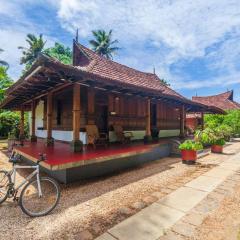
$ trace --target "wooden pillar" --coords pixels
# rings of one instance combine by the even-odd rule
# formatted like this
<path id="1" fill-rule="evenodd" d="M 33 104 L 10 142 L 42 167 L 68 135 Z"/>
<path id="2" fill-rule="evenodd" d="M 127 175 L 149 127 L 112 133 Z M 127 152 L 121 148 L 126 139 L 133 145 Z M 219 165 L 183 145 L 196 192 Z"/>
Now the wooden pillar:
<path id="1" fill-rule="evenodd" d="M 147 142 L 151 141 L 151 100 L 149 99 L 147 99 L 146 106 L 147 110 L 146 108 L 147 111 L 145 112 L 147 113 L 146 116 L 146 131 L 144 139 L 145 142 Z"/>
<path id="2" fill-rule="evenodd" d="M 48 146 L 52 146 L 54 143 L 54 139 L 52 137 L 52 123 L 53 101 L 53 93 L 51 92 L 49 92 L 47 96 L 47 134 L 46 145 Z"/>
<path id="3" fill-rule="evenodd" d="M 88 88 L 88 124 L 95 124 L 95 92 L 93 88 Z"/>
<path id="4" fill-rule="evenodd" d="M 73 139 L 71 143 L 71 150 L 74 152 L 78 152 L 82 151 L 82 147 L 83 145 L 79 138 L 80 128 L 80 105 L 80 84 L 75 83 L 73 86 Z"/>
<path id="5" fill-rule="evenodd" d="M 31 140 L 31 142 L 36 142 L 37 140 L 37 138 L 35 132 L 35 126 L 36 110 L 36 102 L 37 101 L 33 100 L 31 105 L 32 119 L 32 125 L 31 123 L 32 127 Z"/>
<path id="6" fill-rule="evenodd" d="M 204 114 L 205 113 L 201 112 L 201 129 L 204 130 Z"/>
<path id="7" fill-rule="evenodd" d="M 185 113 L 186 115 L 185 110 L 185 106 L 183 105 L 180 110 L 180 137 L 185 137 L 185 117 L 186 119 Z"/>
<path id="8" fill-rule="evenodd" d="M 20 113 L 20 130 L 19 137 L 21 144 L 22 144 L 25 137 L 24 134 L 24 109 L 22 105 Z"/>

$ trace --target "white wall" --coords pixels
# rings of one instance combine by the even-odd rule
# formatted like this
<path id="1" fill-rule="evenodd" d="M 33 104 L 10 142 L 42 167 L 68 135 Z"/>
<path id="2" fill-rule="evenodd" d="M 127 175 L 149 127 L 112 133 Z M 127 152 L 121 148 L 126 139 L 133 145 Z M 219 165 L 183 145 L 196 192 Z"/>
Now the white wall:
<path id="1" fill-rule="evenodd" d="M 175 129 L 171 130 L 160 130 L 159 138 L 160 136 L 160 138 L 165 137 L 174 137 L 179 136 L 180 132 L 180 129 Z M 141 140 L 143 139 L 145 135 L 145 131 L 143 130 L 139 130 L 137 131 L 123 131 L 126 132 L 132 132 L 133 136 L 132 140 Z M 115 131 L 110 131 L 109 134 L 109 138 L 110 142 L 115 142 L 116 140 L 116 136 L 114 132 Z"/>
<path id="2" fill-rule="evenodd" d="M 36 121 L 35 125 L 36 129 L 35 128 L 36 135 L 37 137 L 46 138 L 47 136 L 47 131 L 45 130 L 38 130 L 39 127 L 43 127 L 44 104 L 44 103 L 45 102 L 41 101 L 40 101 L 36 108 L 36 117 L 35 121 Z M 68 142 L 72 141 L 73 137 L 73 135 L 72 131 L 53 130 L 52 133 L 53 138 L 57 140 L 68 141 Z M 160 130 L 159 138 L 160 137 L 172 137 L 179 136 L 181 130 L 177 129 L 173 129 L 175 130 Z M 145 135 L 145 131 L 143 130 L 138 130 L 136 131 L 125 131 L 128 132 L 132 132 L 133 136 L 133 140 L 139 140 L 143 139 Z M 109 135 L 110 142 L 112 142 L 116 141 L 116 136 L 114 132 L 110 130 Z M 80 139 L 85 145 L 87 141 L 85 132 L 80 132 Z M 30 134 L 32 129 L 31 124 L 31 113 L 30 111 L 29 118 L 29 120 Z"/>
<path id="3" fill-rule="evenodd" d="M 36 130 L 35 128 L 36 135 L 37 137 L 46 138 L 47 136 L 47 131 L 45 130 L 38 130 L 39 126 L 41 129 L 43 126 L 44 107 L 44 102 L 42 101 L 40 101 L 36 108 L 36 117 L 35 122 Z M 57 140 L 68 141 L 68 142 L 72 141 L 73 137 L 73 132 L 71 131 L 53 130 L 52 129 L 52 134 L 53 138 Z M 80 132 L 79 135 L 81 141 L 85 144 L 86 144 L 86 133 L 84 132 Z M 32 129 L 31 122 L 31 112 L 29 115 L 29 125 L 30 129 Z M 30 131 L 31 133 L 31 130 Z"/>
<path id="4" fill-rule="evenodd" d="M 54 130 L 52 130 L 52 131 L 52 137 L 57 140 L 66 141 L 68 142 L 72 141 L 73 137 L 73 132 L 71 131 Z M 47 130 L 36 130 L 36 135 L 37 137 L 46 138 L 47 136 Z M 79 135 L 80 140 L 84 143 L 82 144 L 86 144 L 87 140 L 86 137 L 86 133 L 84 132 L 80 132 Z"/>
<path id="5" fill-rule="evenodd" d="M 160 136 L 160 138 L 163 137 L 176 137 L 180 135 L 180 129 L 173 129 L 171 130 L 160 130 L 159 138 Z"/>

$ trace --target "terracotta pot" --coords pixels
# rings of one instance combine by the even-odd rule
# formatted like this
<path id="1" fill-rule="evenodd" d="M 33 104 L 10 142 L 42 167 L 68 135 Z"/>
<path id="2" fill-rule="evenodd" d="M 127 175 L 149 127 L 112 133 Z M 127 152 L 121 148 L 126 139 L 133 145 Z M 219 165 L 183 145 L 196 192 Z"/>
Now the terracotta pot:
<path id="1" fill-rule="evenodd" d="M 214 153 L 222 153 L 223 151 L 223 146 L 221 145 L 212 145 L 211 148 L 211 152 Z"/>
<path id="2" fill-rule="evenodd" d="M 192 164 L 190 163 L 195 163 L 195 162 L 197 158 L 197 152 L 194 150 L 181 150 L 182 159 L 183 163 L 187 163 Z"/>

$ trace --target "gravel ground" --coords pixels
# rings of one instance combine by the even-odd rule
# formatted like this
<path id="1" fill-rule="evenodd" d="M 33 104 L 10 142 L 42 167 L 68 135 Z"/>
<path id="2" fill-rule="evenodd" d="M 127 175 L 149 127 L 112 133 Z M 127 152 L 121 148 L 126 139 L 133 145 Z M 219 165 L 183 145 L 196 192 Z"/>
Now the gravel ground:
<path id="1" fill-rule="evenodd" d="M 233 192 L 230 196 L 225 197 L 218 209 L 211 214 L 207 217 L 199 228 L 194 238 L 192 239 L 197 240 L 240 240 L 240 210 L 239 212 L 240 206 L 240 183 L 235 188 Z"/>
<path id="2" fill-rule="evenodd" d="M 0 239 L 92 239 L 107 230 L 107 229 L 140 210 L 141 203 L 146 206 L 174 190 L 185 183 L 207 171 L 215 165 L 213 164 L 228 158 L 230 154 L 240 150 L 240 143 L 235 143 L 226 148 L 226 155 L 220 155 L 212 154 L 201 159 L 201 163 L 194 166 L 186 166 L 181 163 L 179 158 L 165 158 L 142 166 L 134 169 L 118 173 L 107 177 L 95 179 L 90 181 L 83 181 L 66 186 L 62 186 L 62 194 L 60 203 L 56 210 L 51 214 L 45 217 L 37 218 L 30 218 L 23 214 L 17 204 L 9 200 L 0 207 Z M 7 158 L 3 150 L 0 153 L 0 168 L 10 168 L 10 164 L 6 163 Z M 19 178 L 27 173 L 25 172 L 20 172 Z"/>

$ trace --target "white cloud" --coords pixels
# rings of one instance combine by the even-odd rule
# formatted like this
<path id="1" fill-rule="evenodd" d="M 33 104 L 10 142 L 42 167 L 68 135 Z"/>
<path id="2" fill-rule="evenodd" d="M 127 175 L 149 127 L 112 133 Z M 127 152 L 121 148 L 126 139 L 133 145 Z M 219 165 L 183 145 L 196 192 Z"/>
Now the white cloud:
<path id="1" fill-rule="evenodd" d="M 229 75 L 225 76 L 214 77 L 210 79 L 205 80 L 205 79 L 197 81 L 191 81 L 186 84 L 186 82 L 182 79 L 175 82 L 175 88 L 178 89 L 189 89 L 196 90 L 203 87 L 207 89 L 216 86 L 227 87 L 231 85 L 238 84 L 240 84 L 240 76 L 239 72 L 234 72 Z"/>
<path id="2" fill-rule="evenodd" d="M 12 76 L 17 77 L 21 68 L 18 64 L 20 56 L 17 46 L 25 44 L 25 35 L 29 32 L 37 33 L 44 28 L 44 24 L 28 22 L 28 17 L 24 11 L 24 6 L 48 4 L 55 8 L 57 17 L 62 27 L 73 34 L 79 28 L 80 37 L 85 40 L 91 37 L 91 30 L 101 28 L 114 30 L 114 35 L 120 42 L 122 49 L 116 59 L 123 63 L 139 69 L 152 72 L 154 65 L 159 76 L 170 81 L 172 86 L 179 89 L 184 88 L 191 89 L 204 86 L 213 86 L 236 82 L 240 79 L 240 68 L 235 64 L 239 62 L 240 50 L 239 40 L 240 36 L 240 0 L 147 0 L 143 1 L 135 0 L 123 0 L 119 1 L 111 0 L 42 0 L 37 1 L 33 0 L 11 1 L 0 0 L 0 15 L 5 16 L 13 21 L 0 29 L 0 47 L 7 51 L 1 55 L 15 67 L 10 70 Z M 191 70 L 183 68 L 194 59 L 202 59 L 207 66 L 206 71 L 213 73 L 209 79 L 204 78 L 200 81 L 194 81 Z M 55 39 L 46 36 L 53 34 L 45 32 L 45 36 L 50 39 L 49 43 Z M 172 72 L 173 63 L 176 69 Z M 186 65 L 182 66 L 183 61 Z"/>
<path id="3" fill-rule="evenodd" d="M 219 49 L 213 50 L 212 56 L 207 56 L 206 51 L 207 48 L 224 40 L 227 34 L 233 32 L 240 23 L 240 2 L 237 0 L 174 0 L 147 0 L 143 1 L 133 0 L 129 1 L 93 0 L 60 0 L 58 7 L 58 17 L 63 27 L 72 33 L 78 27 L 82 37 L 89 37 L 91 30 L 100 28 L 109 29 L 114 29 L 115 37 L 119 39 L 123 46 L 127 49 L 128 55 L 118 57 L 122 62 L 128 63 L 132 66 L 150 70 L 155 65 L 159 74 L 165 78 L 170 78 L 174 86 L 179 87 L 178 82 L 186 82 L 185 76 L 177 76 L 172 73 L 169 67 L 173 63 L 177 64 L 179 60 L 186 59 L 189 61 L 195 58 L 209 58 L 209 68 L 216 71 L 234 64 L 235 58 L 229 58 L 227 54 L 231 54 L 235 49 L 235 55 L 240 52 L 239 46 L 237 50 L 234 46 L 239 45 L 235 40 L 234 45 Z M 147 48 L 155 46 L 156 52 L 150 54 Z M 194 85 L 201 86 L 206 83 L 203 81 Z M 209 81 L 216 84 L 221 84 L 220 81 Z M 182 88 L 190 86 L 183 83 Z M 233 75 L 232 68 L 227 70 Z M 221 54 L 224 54 L 225 59 L 221 59 Z M 214 65 L 211 60 L 215 61 Z M 234 72 L 234 75 L 239 74 Z"/>

